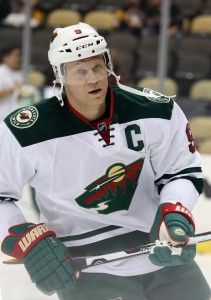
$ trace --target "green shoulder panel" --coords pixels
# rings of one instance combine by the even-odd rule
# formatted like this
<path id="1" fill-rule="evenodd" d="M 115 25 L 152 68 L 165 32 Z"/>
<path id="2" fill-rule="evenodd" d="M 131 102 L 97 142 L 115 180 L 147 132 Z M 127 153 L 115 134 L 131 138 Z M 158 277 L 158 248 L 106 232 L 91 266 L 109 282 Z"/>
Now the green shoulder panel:
<path id="1" fill-rule="evenodd" d="M 79 133 L 85 131 L 92 130 L 86 124 L 82 124 L 78 126 L 73 126 L 74 121 L 75 122 L 74 118 L 71 114 L 66 104 L 62 108 L 59 103 L 56 97 L 51 98 L 42 100 L 41 102 L 35 105 L 31 106 L 24 107 L 14 111 L 6 117 L 4 121 L 12 133 L 18 141 L 22 147 L 24 147 L 41 142 L 55 138 L 62 137 Z"/>
<path id="2" fill-rule="evenodd" d="M 171 118 L 174 105 L 174 101 L 170 98 L 150 89 L 144 88 L 132 87 L 136 90 L 143 91 L 150 96 L 147 97 L 138 95 L 123 90 L 116 86 L 112 87 L 114 92 L 116 100 L 118 104 L 116 110 L 117 115 L 118 113 L 118 119 L 120 123 L 128 122 L 139 119 L 154 118 L 158 118 L 170 120 Z"/>
<path id="3" fill-rule="evenodd" d="M 63 107 L 61 107 L 56 97 L 42 100 L 41 102 L 35 105 L 21 108 L 8 115 L 4 121 L 21 146 L 24 147 L 41 142 L 52 139 L 76 134 L 93 130 L 94 129 L 69 111 L 66 101 Z M 114 124 L 116 122 L 123 123 L 146 118 L 156 118 L 171 119 L 174 100 L 167 97 L 160 97 L 160 102 L 158 98 L 153 99 L 152 90 L 148 91 L 150 97 L 144 97 L 130 93 L 116 87 L 112 87 L 115 99 L 115 114 L 113 120 Z M 144 89 L 138 88 L 134 88 L 141 91 Z"/>

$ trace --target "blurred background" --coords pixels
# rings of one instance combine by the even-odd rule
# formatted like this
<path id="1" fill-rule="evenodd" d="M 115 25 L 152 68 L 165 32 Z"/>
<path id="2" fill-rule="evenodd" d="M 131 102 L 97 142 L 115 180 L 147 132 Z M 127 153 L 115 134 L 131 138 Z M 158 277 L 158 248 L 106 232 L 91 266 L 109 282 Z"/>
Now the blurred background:
<path id="1" fill-rule="evenodd" d="M 127 85 L 146 87 L 154 89 L 169 96 L 177 95 L 174 99 L 180 106 L 186 115 L 191 126 L 198 150 L 202 156 L 202 165 L 204 173 L 204 192 L 201 196 L 194 212 L 198 232 L 211 231 L 211 87 L 211 0 L 65 0 L 0 0 L 0 122 L 4 115 L 7 107 L 7 112 L 19 106 L 34 104 L 44 98 L 53 96 L 52 83 L 54 79 L 53 72 L 48 60 L 47 54 L 51 37 L 54 28 L 67 26 L 80 22 L 85 22 L 95 27 L 106 39 L 112 54 L 115 73 L 121 76 L 120 82 Z M 31 283 L 22 266 L 7 266 L 0 264 L 0 300 L 47 299 L 47 296 L 42 295 Z M 197 260 L 201 266 L 206 277 L 211 285 L 211 242 L 198 245 L 197 250 Z M 30 221 L 37 220 L 39 214 L 31 213 L 34 208 L 32 191 L 27 188 L 23 193 L 23 198 L 20 204 L 26 216 Z M 8 96 L 11 100 L 11 94 L 14 101 L 9 107 Z M 111 76 L 110 83 L 115 85 L 115 80 Z M 4 87 L 8 90 L 6 96 L 3 91 Z M 2 67 L 6 65 L 8 70 Z"/>

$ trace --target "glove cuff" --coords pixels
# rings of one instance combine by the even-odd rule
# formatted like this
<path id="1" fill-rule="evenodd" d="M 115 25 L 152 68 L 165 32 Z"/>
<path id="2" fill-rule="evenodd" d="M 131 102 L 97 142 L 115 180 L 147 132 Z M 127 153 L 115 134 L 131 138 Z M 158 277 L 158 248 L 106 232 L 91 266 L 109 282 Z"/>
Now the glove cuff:
<path id="1" fill-rule="evenodd" d="M 21 224 L 10 228 L 9 231 L 10 235 L 9 235 L 3 240 L 2 247 L 2 252 L 13 257 L 14 257 L 19 260 L 22 260 L 26 255 L 37 243 L 43 239 L 48 236 L 54 236 L 56 235 L 46 224 L 42 223 L 36 225 L 31 223 L 29 224 Z M 27 227 L 28 231 L 27 229 L 23 234 L 21 231 L 23 227 Z M 18 228 L 20 229 L 19 233 L 16 232 L 18 232 Z"/>
<path id="2" fill-rule="evenodd" d="M 167 214 L 170 213 L 178 213 L 184 216 L 189 222 L 193 227 L 195 231 L 195 226 L 194 219 L 192 214 L 188 209 L 181 205 L 182 204 L 178 202 L 175 204 L 170 203 L 162 205 L 161 213 L 163 217 Z"/>

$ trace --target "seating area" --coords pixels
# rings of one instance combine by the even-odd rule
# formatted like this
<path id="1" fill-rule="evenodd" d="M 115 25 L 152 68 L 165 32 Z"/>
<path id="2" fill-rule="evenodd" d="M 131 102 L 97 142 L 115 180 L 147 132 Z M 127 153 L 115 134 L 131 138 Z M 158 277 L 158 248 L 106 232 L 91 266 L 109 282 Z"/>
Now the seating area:
<path id="1" fill-rule="evenodd" d="M 95 27 L 101 34 L 105 36 L 112 54 L 116 73 L 121 76 L 121 81 L 123 84 L 143 86 L 155 89 L 159 91 L 158 78 L 157 79 L 159 34 L 156 33 L 152 34 L 142 30 L 140 35 L 135 34 L 129 27 L 122 28 L 119 24 L 117 11 L 128 5 L 128 0 L 104 0 L 100 1 L 94 0 L 67 0 L 63 1 L 59 0 L 44 1 L 40 0 L 39 8 L 45 13 L 45 20 L 41 27 L 32 28 L 31 33 L 31 54 L 29 82 L 41 89 L 52 84 L 54 77 L 51 67 L 48 61 L 47 53 L 52 32 L 54 28 L 67 26 L 79 22 L 86 22 Z M 170 35 L 168 42 L 167 71 L 164 87 L 164 93 L 168 95 L 177 95 L 175 99 L 189 118 L 197 116 L 211 116 L 211 0 L 175 0 L 172 2 L 180 8 L 182 20 L 182 25 L 179 32 L 175 35 Z M 22 43 L 23 28 L 14 28 L 11 26 L 0 26 L 0 49 L 9 41 L 16 43 Z M 206 144 L 203 149 L 207 149 Z"/>
<path id="2" fill-rule="evenodd" d="M 196 116 L 191 118 L 190 118 L 189 122 L 193 133 L 196 144 L 197 147 L 199 151 L 207 152 L 211 153 L 210 143 L 211 139 L 211 117 L 209 116 Z"/>
<path id="3" fill-rule="evenodd" d="M 177 95 L 178 91 L 178 87 L 179 88 L 177 83 L 174 79 L 170 78 L 165 78 L 164 81 L 164 87 L 163 94 L 167 95 L 168 96 L 172 96 Z M 145 87 L 150 88 L 154 90 L 159 90 L 159 79 L 156 77 L 146 77 L 137 82 L 137 86 L 141 87 Z"/>

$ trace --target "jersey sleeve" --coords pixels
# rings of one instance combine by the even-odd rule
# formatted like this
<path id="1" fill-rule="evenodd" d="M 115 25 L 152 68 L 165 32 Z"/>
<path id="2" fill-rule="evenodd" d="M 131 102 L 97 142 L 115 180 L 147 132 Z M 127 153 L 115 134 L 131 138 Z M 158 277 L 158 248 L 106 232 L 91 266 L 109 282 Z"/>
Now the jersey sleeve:
<path id="1" fill-rule="evenodd" d="M 1 220 L 0 235 L 0 241 L 2 241 L 8 234 L 8 228 L 18 224 L 25 223 L 26 221 L 26 220 L 19 207 L 14 203 L 5 201 L 5 202 L 0 203 L 0 216 Z"/>
<path id="2" fill-rule="evenodd" d="M 152 127 L 150 154 L 153 167 L 156 177 L 156 184 L 160 195 L 161 203 L 169 202 L 173 203 L 180 202 L 189 209 L 193 208 L 203 188 L 203 179 L 201 167 L 201 158 L 196 149 L 190 126 L 184 114 L 178 105 L 174 103 L 171 120 L 162 120 L 161 123 L 156 126 Z"/>
<path id="3" fill-rule="evenodd" d="M 23 188 L 26 184 L 30 183 L 30 179 L 34 177 L 35 171 L 33 164 L 29 160 L 22 148 L 3 121 L 0 126 L 0 139 L 1 143 L 0 152 L 0 218 L 3 222 L 7 228 L 15 224 L 13 222 L 20 222 L 25 220 L 19 209 L 15 206 L 15 201 L 21 198 Z M 0 227 L 0 237 L 5 234 L 5 228 Z"/>

